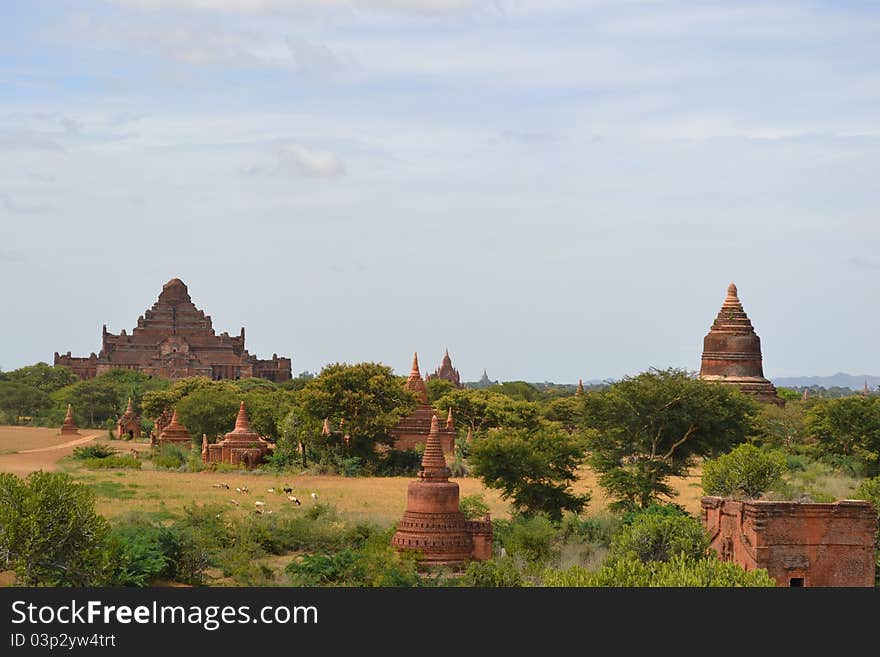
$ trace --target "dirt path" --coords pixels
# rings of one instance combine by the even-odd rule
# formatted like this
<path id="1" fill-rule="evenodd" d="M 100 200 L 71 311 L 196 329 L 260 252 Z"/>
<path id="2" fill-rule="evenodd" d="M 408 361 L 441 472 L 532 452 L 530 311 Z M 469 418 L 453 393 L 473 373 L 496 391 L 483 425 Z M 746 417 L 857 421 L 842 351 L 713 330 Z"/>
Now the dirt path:
<path id="1" fill-rule="evenodd" d="M 58 445 L 21 451 L 17 453 L 0 455 L 0 472 L 12 473 L 22 477 L 32 472 L 40 470 L 47 471 L 53 471 L 58 469 L 58 461 L 71 454 L 76 446 L 89 442 L 99 437 L 100 432 Z"/>
<path id="2" fill-rule="evenodd" d="M 27 454 L 41 452 L 51 451 L 80 445 L 95 439 L 100 434 L 94 434 L 57 445 L 18 451 L 16 454 Z"/>

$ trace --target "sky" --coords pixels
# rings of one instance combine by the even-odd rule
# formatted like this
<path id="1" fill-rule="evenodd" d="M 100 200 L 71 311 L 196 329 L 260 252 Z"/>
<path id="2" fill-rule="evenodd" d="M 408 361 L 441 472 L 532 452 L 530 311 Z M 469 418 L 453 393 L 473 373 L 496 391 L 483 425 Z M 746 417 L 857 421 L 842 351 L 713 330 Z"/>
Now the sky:
<path id="1" fill-rule="evenodd" d="M 0 3 L 0 370 L 52 359 L 55 351 L 85 356 L 100 349 L 101 325 L 129 331 L 171 277 L 180 277 L 219 333 L 247 328 L 247 349 L 259 357 L 290 356 L 295 374 L 336 362 L 380 361 L 405 374 L 416 350 L 424 371 L 436 369 L 446 347 L 464 380 L 477 380 L 485 367 L 491 379 L 568 382 L 611 379 L 656 367 L 699 368 L 702 343 L 732 280 L 761 340 L 767 377 L 879 372 L 877 279 L 880 268 L 880 7 L 873 2 L 529 0 L 30 0 Z"/>

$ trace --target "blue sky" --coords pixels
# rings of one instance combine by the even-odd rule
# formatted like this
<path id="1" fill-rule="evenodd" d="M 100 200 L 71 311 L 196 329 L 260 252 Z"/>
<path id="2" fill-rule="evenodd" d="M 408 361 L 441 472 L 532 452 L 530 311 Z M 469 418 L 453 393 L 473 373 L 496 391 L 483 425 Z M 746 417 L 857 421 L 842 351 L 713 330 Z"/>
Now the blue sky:
<path id="1" fill-rule="evenodd" d="M 762 341 L 767 376 L 880 372 L 877 341 L 880 208 L 880 8 L 870 2 L 635 2 L 603 0 L 38 0 L 0 4 L 0 297 L 11 320 L 3 323 L 0 368 L 7 370 L 63 352 L 85 355 L 100 348 L 100 327 L 129 331 L 169 278 L 181 277 L 220 333 L 246 326 L 250 353 L 290 355 L 296 373 L 336 361 L 377 360 L 407 373 L 413 350 L 432 371 L 447 347 L 465 380 L 475 380 L 485 367 L 493 378 L 561 381 L 614 378 L 653 366 L 698 369 L 703 338 L 733 280 Z"/>

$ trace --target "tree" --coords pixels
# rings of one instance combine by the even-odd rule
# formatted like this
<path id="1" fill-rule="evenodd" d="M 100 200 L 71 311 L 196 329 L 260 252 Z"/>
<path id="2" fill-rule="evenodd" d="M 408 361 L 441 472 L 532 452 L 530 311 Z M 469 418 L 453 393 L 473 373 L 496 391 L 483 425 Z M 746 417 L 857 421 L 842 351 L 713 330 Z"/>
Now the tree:
<path id="1" fill-rule="evenodd" d="M 604 391 L 598 391 L 584 396 L 585 411 L 584 426 L 594 431 L 587 435 L 590 465 L 599 473 L 599 483 L 615 501 L 612 506 L 616 508 L 645 507 L 664 497 L 671 498 L 677 494 L 667 482 L 669 477 L 685 475 L 698 456 L 714 456 L 745 440 L 751 427 L 752 402 L 734 387 L 707 383 L 682 370 L 672 369 L 662 370 L 652 369 L 635 377 L 627 377 Z"/>
<path id="2" fill-rule="evenodd" d="M 352 365 L 336 363 L 325 367 L 317 377 L 307 383 L 297 394 L 297 404 L 311 420 L 312 426 L 322 424 L 326 417 L 335 429 L 343 421 L 344 432 L 349 438 L 344 448 L 349 456 L 355 456 L 367 461 L 376 461 L 378 457 L 376 447 L 392 447 L 393 441 L 389 432 L 401 419 L 415 408 L 416 401 L 414 395 L 405 389 L 402 378 L 394 376 L 390 367 L 377 363 L 366 362 Z"/>
<path id="3" fill-rule="evenodd" d="M 571 395 L 550 400 L 544 407 L 543 414 L 546 419 L 560 423 L 569 433 L 573 433 L 579 425 L 583 423 L 584 404 L 581 397 Z"/>
<path id="4" fill-rule="evenodd" d="M 577 469 L 585 458 L 585 444 L 579 436 L 571 435 L 552 425 L 547 425 L 537 430 L 495 430 L 474 443 L 470 455 L 470 462 L 476 473 L 487 487 L 501 490 L 502 499 L 509 500 L 517 511 L 527 515 L 545 513 L 553 520 L 560 520 L 564 511 L 569 510 L 579 514 L 590 500 L 589 494 L 576 495 L 570 487 L 577 478 Z"/>
<path id="5" fill-rule="evenodd" d="M 495 392 L 509 397 L 516 400 L 532 402 L 538 400 L 541 396 L 541 392 L 535 387 L 524 381 L 510 381 L 494 385 L 489 388 L 489 392 Z"/>
<path id="6" fill-rule="evenodd" d="M 829 400 L 814 406 L 807 415 L 806 428 L 807 433 L 818 442 L 819 450 L 827 454 L 855 455 L 863 464 L 868 474 L 872 474 L 880 470 L 880 397 L 865 397 L 858 395 Z"/>
<path id="7" fill-rule="evenodd" d="M 749 443 L 745 443 L 738 446 L 730 452 L 703 464 L 702 487 L 706 495 L 742 497 L 749 499 L 757 498 L 763 493 L 781 482 L 787 466 L 785 455 L 778 451 L 764 451 Z"/>
<path id="8" fill-rule="evenodd" d="M 437 407 L 445 414 L 451 407 L 456 423 L 460 426 L 469 426 L 476 435 L 489 429 L 503 427 L 536 429 L 540 424 L 540 415 L 537 405 L 529 402 L 517 400 L 502 394 L 483 389 L 455 389 L 446 394 L 438 400 Z"/>
<path id="9" fill-rule="evenodd" d="M 68 403 L 72 404 L 78 424 L 94 427 L 104 425 L 107 419 L 116 417 L 119 398 L 116 389 L 110 381 L 97 377 L 92 379 L 84 380 L 56 391 L 53 395 L 54 404 L 57 410 L 65 408 Z"/>
<path id="10" fill-rule="evenodd" d="M 426 387 L 428 394 L 428 402 L 432 404 L 448 393 L 458 389 L 452 382 L 445 379 L 435 378 L 425 381 Z"/>
<path id="11" fill-rule="evenodd" d="M 144 415 L 155 418 L 159 416 L 167 409 L 173 409 L 185 397 L 196 390 L 210 389 L 220 386 L 227 386 L 229 382 L 216 382 L 204 377 L 187 377 L 173 382 L 170 386 L 164 389 L 154 390 L 145 393 L 142 400 L 142 407 Z"/>
<path id="12" fill-rule="evenodd" d="M 12 424 L 18 424 L 21 417 L 31 417 L 37 414 L 49 405 L 49 397 L 44 391 L 17 381 L 0 381 L 0 411 L 5 412 Z"/>
<path id="13" fill-rule="evenodd" d="M 15 381 L 40 390 L 45 393 L 50 393 L 77 382 L 79 378 L 70 368 L 63 366 L 51 366 L 44 362 L 39 362 L 33 365 L 23 367 L 7 373 L 7 380 Z"/>
<path id="14" fill-rule="evenodd" d="M 233 430 L 241 401 L 240 396 L 222 382 L 214 382 L 214 385 L 199 388 L 181 399 L 175 406 L 179 420 L 186 427 L 192 438 L 194 443 L 201 443 L 201 438 L 203 434 L 212 439 Z"/>
<path id="15" fill-rule="evenodd" d="M 16 573 L 17 582 L 25 586 L 91 586 L 101 583 L 104 576 L 105 560 L 105 540 L 109 529 L 106 521 L 94 512 L 94 495 L 84 486 L 75 482 L 65 473 L 45 473 L 41 471 L 30 474 L 25 481 L 11 474 L 0 474 L 0 562 Z"/>
<path id="16" fill-rule="evenodd" d="M 775 447 L 782 447 L 788 452 L 792 452 L 800 446 L 805 437 L 805 429 L 806 409 L 805 404 L 799 401 L 789 401 L 783 408 L 774 404 L 763 404 L 755 417 L 755 426 L 756 438 L 764 445 Z"/>

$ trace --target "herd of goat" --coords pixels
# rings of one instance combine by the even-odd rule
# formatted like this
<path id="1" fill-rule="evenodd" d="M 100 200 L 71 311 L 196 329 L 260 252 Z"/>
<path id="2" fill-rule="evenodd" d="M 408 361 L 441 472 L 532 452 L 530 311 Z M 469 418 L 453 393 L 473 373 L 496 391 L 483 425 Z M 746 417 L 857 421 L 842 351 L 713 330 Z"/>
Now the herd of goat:
<path id="1" fill-rule="evenodd" d="M 297 506 L 301 506 L 302 502 L 294 495 L 292 487 L 285 485 L 280 491 L 287 496 L 287 500 Z M 270 513 L 274 512 L 270 509 L 264 509 L 266 503 L 257 499 L 254 503 L 255 508 L 254 513 L 259 514 Z M 240 494 L 250 494 L 250 489 L 247 487 L 236 487 L 236 492 Z M 211 486 L 217 488 L 231 489 L 227 483 L 216 483 Z M 310 493 L 313 502 L 317 502 L 319 496 L 314 492 Z M 236 499 L 230 499 L 231 503 L 236 506 L 242 506 Z M 277 493 L 276 489 L 274 487 L 266 489 L 268 493 Z"/>

